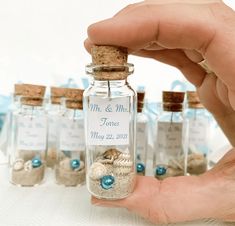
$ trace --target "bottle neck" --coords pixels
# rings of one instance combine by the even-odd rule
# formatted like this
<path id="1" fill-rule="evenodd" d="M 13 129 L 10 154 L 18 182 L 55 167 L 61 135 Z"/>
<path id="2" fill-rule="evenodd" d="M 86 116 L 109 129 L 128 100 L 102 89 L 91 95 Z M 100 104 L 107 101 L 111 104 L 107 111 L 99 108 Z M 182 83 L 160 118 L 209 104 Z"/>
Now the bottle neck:
<path id="1" fill-rule="evenodd" d="M 128 84 L 127 80 L 126 79 L 120 80 L 98 80 L 93 78 L 91 81 L 91 85 L 94 86 L 102 88 L 106 88 L 107 87 L 112 88 L 116 88 L 124 86 Z"/>

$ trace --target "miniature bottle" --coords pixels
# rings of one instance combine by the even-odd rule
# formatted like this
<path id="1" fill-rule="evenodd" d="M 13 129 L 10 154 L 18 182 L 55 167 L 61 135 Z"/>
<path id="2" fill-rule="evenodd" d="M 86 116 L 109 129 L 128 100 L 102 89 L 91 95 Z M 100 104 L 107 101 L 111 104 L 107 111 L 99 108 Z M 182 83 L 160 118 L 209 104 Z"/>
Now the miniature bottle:
<path id="1" fill-rule="evenodd" d="M 108 199 L 112 200 L 125 198 L 133 191 L 135 183 L 135 145 L 136 123 L 136 93 L 130 86 L 127 81 L 127 76 L 133 73 L 134 67 L 132 64 L 127 64 L 127 51 L 125 48 L 110 46 L 94 46 L 92 49 L 92 63 L 86 67 L 86 72 L 93 77 L 90 86 L 85 90 L 84 95 L 85 127 L 87 167 L 87 186 L 90 193 L 96 197 L 102 199 Z"/>
<path id="2" fill-rule="evenodd" d="M 15 116 L 19 110 L 20 108 L 20 97 L 22 93 L 23 88 L 23 84 L 15 84 L 14 87 L 14 92 L 12 96 L 11 104 L 9 108 L 8 114 L 7 114 L 3 129 L 0 135 L 0 137 L 2 144 L 1 148 L 4 153 L 6 154 L 7 158 L 7 162 L 9 165 L 10 159 L 10 155 L 13 149 L 14 149 L 13 144 L 14 144 L 15 120 Z"/>
<path id="3" fill-rule="evenodd" d="M 183 123 L 183 116 L 182 114 L 184 97 L 185 93 L 183 92 L 173 92 L 163 91 L 163 110 L 158 119 L 157 124 L 157 128 L 156 149 L 154 155 L 154 174 L 157 179 L 163 179 L 167 177 L 174 176 L 180 176 L 186 174 L 186 162 L 185 149 L 187 145 L 187 141 L 185 138 L 187 131 L 187 129 Z"/>
<path id="4" fill-rule="evenodd" d="M 85 180 L 85 150 L 84 127 L 84 121 L 82 100 L 83 96 L 83 90 L 80 89 L 66 88 L 65 93 L 65 97 L 64 101 L 65 109 L 60 118 L 59 129 L 59 134 L 57 156 L 57 161 L 55 169 L 56 183 L 67 186 L 75 186 L 84 184 Z"/>
<path id="5" fill-rule="evenodd" d="M 19 110 L 15 116 L 15 130 L 16 128 L 14 143 L 14 152 L 11 153 L 10 168 L 11 166 L 11 182 L 16 185 L 23 186 L 32 186 L 37 185 L 41 183 L 44 177 L 45 163 L 46 152 L 47 146 L 47 119 L 46 112 L 44 106 L 44 99 L 45 87 L 36 85 L 24 84 L 23 89 L 22 95 L 20 99 L 21 106 Z"/>
<path id="6" fill-rule="evenodd" d="M 147 156 L 148 144 L 148 119 L 144 112 L 143 113 L 144 100 L 145 92 L 141 90 L 142 91 L 137 91 L 137 115 L 136 134 L 136 147 L 137 161 L 136 170 L 138 175 L 145 175 L 146 169 Z"/>
<path id="7" fill-rule="evenodd" d="M 59 122 L 59 117 L 61 114 L 63 110 L 62 101 L 62 99 L 65 95 L 65 88 L 59 87 L 51 87 L 50 103 L 48 111 L 48 142 L 47 157 L 46 162 L 48 167 L 53 168 L 56 162 L 57 137 L 59 130 L 58 126 Z"/>
<path id="8" fill-rule="evenodd" d="M 203 173 L 207 170 L 208 160 L 209 147 L 210 127 L 210 120 L 206 110 L 201 103 L 197 94 L 197 92 L 193 91 L 187 91 L 187 108 L 185 111 L 185 120 L 188 125 L 188 147 L 187 168 L 187 172 L 191 175 L 198 175 Z"/>

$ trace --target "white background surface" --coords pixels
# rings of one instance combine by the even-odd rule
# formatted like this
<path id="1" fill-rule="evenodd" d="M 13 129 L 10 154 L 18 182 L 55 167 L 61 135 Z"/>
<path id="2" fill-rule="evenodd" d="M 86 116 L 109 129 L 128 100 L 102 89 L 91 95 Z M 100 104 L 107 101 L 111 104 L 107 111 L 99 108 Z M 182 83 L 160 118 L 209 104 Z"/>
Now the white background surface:
<path id="1" fill-rule="evenodd" d="M 89 25 L 97 21 L 111 17 L 126 5 L 138 1 L 130 0 L 121 1 L 109 0 L 0 0 L 0 93 L 7 93 L 13 90 L 13 84 L 19 81 L 30 83 L 50 85 L 58 85 L 65 82 L 69 77 L 74 78 L 79 84 L 81 76 L 85 76 L 85 65 L 91 62 L 90 56 L 83 47 L 83 42 L 87 36 L 86 31 Z M 160 100 L 162 89 L 169 90 L 171 82 L 176 79 L 183 80 L 183 77 L 179 71 L 174 68 L 154 61 L 150 59 L 143 59 L 135 57 L 130 57 L 129 62 L 135 63 L 135 74 L 131 76 L 131 83 L 133 86 L 142 85 L 146 85 L 147 95 L 151 99 L 156 101 Z M 226 3 L 235 8 L 235 0 L 225 0 Z M 150 79 L 153 75 L 156 77 L 155 82 Z"/>

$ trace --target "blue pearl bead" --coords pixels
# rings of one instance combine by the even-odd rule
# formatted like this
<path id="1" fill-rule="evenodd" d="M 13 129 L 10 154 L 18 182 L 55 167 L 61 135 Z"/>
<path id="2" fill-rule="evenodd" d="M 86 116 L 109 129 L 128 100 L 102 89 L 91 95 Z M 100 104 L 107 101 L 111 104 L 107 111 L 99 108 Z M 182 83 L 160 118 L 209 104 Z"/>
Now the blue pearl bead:
<path id="1" fill-rule="evenodd" d="M 70 162 L 70 165 L 73 170 L 79 168 L 80 166 L 80 160 L 76 159 L 72 159 Z"/>
<path id="2" fill-rule="evenodd" d="M 43 164 L 42 163 L 39 157 L 34 157 L 32 160 L 32 167 L 35 168 L 39 167 Z"/>
<path id="3" fill-rule="evenodd" d="M 137 163 L 137 173 L 143 173 L 145 170 L 145 165 L 142 163 Z"/>
<path id="4" fill-rule="evenodd" d="M 165 174 L 167 170 L 164 166 L 158 166 L 156 169 L 156 175 L 161 176 Z"/>
<path id="5" fill-rule="evenodd" d="M 101 187 L 106 190 L 107 190 L 113 187 L 114 181 L 115 183 L 115 178 L 111 175 L 106 175 L 102 177 L 101 180 Z"/>

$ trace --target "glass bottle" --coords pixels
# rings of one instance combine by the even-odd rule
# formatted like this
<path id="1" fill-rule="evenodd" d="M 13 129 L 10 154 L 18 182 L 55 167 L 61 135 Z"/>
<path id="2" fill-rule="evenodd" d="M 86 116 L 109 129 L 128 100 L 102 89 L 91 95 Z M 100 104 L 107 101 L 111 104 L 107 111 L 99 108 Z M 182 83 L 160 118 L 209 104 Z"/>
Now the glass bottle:
<path id="1" fill-rule="evenodd" d="M 22 186 L 32 186 L 37 185 L 41 183 L 44 177 L 45 164 L 45 160 L 47 145 L 47 119 L 46 112 L 44 106 L 44 100 L 45 86 L 32 85 L 28 84 L 24 84 L 23 88 L 23 92 L 20 100 L 21 104 L 20 108 L 15 117 L 15 128 L 16 130 L 14 140 L 14 152 L 11 153 L 10 168 L 11 166 L 11 183 Z"/>
<path id="2" fill-rule="evenodd" d="M 185 155 L 186 151 L 187 141 L 185 137 L 187 132 L 187 127 L 183 127 L 183 116 L 182 114 L 184 97 L 185 93 L 183 92 L 173 92 L 163 91 L 163 110 L 158 119 L 157 124 L 157 128 L 156 149 L 154 155 L 154 174 L 157 179 L 163 179 L 167 177 L 174 176 L 180 176 L 186 174 L 186 157 Z"/>
<path id="3" fill-rule="evenodd" d="M 13 144 L 14 146 L 14 142 L 15 122 L 15 116 L 19 110 L 20 108 L 20 97 L 23 91 L 23 84 L 15 84 L 14 87 L 14 92 L 11 99 L 11 105 L 10 105 L 8 113 L 6 117 L 6 121 L 4 125 L 3 129 L 1 133 L 1 137 L 0 138 L 3 143 L 4 141 L 4 147 L 7 158 L 7 163 L 10 163 L 10 155 L 13 149 L 14 149 Z"/>
<path id="4" fill-rule="evenodd" d="M 82 101 L 83 95 L 83 90 L 80 89 L 66 88 L 64 101 L 65 109 L 60 118 L 59 129 L 58 149 L 57 154 L 57 161 L 55 169 L 56 183 L 67 186 L 75 186 L 84 184 L 85 180 L 85 149 L 84 126 L 84 121 Z"/>
<path id="5" fill-rule="evenodd" d="M 209 147 L 210 129 L 210 119 L 208 114 L 206 110 L 201 103 L 197 94 L 197 92 L 193 91 L 187 91 L 187 108 L 185 111 L 185 119 L 188 126 L 188 147 L 187 168 L 187 172 L 191 175 L 198 175 L 203 173 L 207 170 L 208 160 Z"/>
<path id="6" fill-rule="evenodd" d="M 48 143 L 47 156 L 47 160 L 46 162 L 48 167 L 53 168 L 56 162 L 57 137 L 59 132 L 58 123 L 59 125 L 59 116 L 60 116 L 63 109 L 62 103 L 62 99 L 65 95 L 65 88 L 59 87 L 51 87 L 50 106 L 49 104 L 48 115 Z"/>
<path id="7" fill-rule="evenodd" d="M 148 141 L 148 119 L 144 112 L 143 113 L 144 101 L 145 92 L 144 90 L 141 90 L 137 91 L 137 115 L 136 134 L 136 149 L 137 157 L 136 168 L 137 174 L 141 175 L 145 175 L 147 159 Z"/>
<path id="8" fill-rule="evenodd" d="M 127 50 L 121 47 L 105 46 L 94 46 L 92 49 L 92 63 L 86 67 L 86 72 L 93 77 L 90 86 L 85 90 L 84 95 L 85 129 L 87 166 L 87 186 L 90 193 L 96 197 L 102 199 L 108 199 L 112 200 L 125 198 L 133 191 L 135 183 L 135 144 L 136 122 L 136 93 L 130 86 L 127 81 L 127 76 L 133 73 L 134 67 L 132 64 L 127 64 Z"/>

